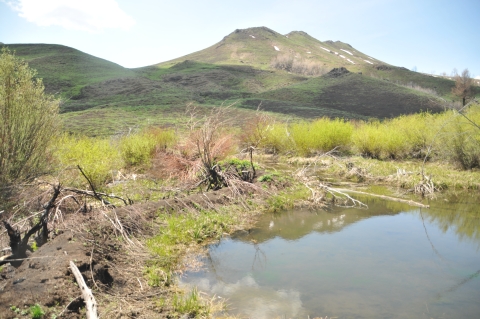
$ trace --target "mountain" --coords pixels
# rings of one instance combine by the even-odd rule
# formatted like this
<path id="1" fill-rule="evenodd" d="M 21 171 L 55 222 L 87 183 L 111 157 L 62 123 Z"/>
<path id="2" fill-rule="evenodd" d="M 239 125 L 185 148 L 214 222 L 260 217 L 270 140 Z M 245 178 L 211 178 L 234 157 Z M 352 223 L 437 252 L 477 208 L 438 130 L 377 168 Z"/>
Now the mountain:
<path id="1" fill-rule="evenodd" d="M 266 69 L 270 68 L 273 59 L 279 56 L 290 56 L 295 59 L 302 60 L 314 61 L 330 67 L 348 67 L 354 71 L 361 70 L 363 65 L 384 64 L 377 60 L 356 50 L 349 45 L 338 41 L 330 41 L 322 42 L 301 31 L 293 31 L 286 35 L 282 35 L 266 27 L 248 28 L 236 30 L 212 46 L 200 51 L 163 63 L 158 64 L 158 66 L 170 66 L 185 60 L 190 60 L 213 64 L 237 64 L 248 65 L 258 68 Z"/>
<path id="2" fill-rule="evenodd" d="M 7 46 L 39 72 L 38 76 L 43 78 L 47 92 L 56 93 L 65 100 L 62 107 L 67 122 L 97 121 L 98 125 L 111 121 L 114 128 L 113 117 L 128 117 L 128 125 L 133 125 L 139 119 L 158 117 L 160 113 L 165 118 L 176 112 L 180 112 L 189 101 L 206 106 L 235 102 L 237 107 L 244 109 L 256 109 L 260 105 L 263 110 L 307 118 L 323 116 L 366 119 L 372 117 L 382 118 L 429 110 L 433 112 L 444 110 L 440 98 L 452 99 L 451 92 L 453 81 L 410 71 L 404 68 L 394 66 L 361 52 L 348 44 L 338 41 L 320 41 L 301 31 L 295 31 L 283 35 L 265 27 L 259 27 L 234 31 L 215 44 L 205 49 L 173 60 L 142 68 L 130 69 L 65 46 L 45 44 L 8 44 Z M 164 120 L 152 119 L 153 123 L 165 123 Z"/>

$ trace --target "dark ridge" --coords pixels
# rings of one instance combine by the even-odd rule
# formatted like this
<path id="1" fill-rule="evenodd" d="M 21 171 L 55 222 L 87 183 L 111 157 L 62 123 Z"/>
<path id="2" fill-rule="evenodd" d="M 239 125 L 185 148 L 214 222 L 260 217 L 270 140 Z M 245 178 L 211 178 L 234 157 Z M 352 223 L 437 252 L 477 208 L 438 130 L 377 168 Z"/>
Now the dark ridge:
<path id="1" fill-rule="evenodd" d="M 335 68 L 333 69 L 325 75 L 324 75 L 325 77 L 334 78 L 340 77 L 347 74 L 352 73 L 349 71 L 344 67 L 339 67 L 341 68 Z"/>
<path id="2" fill-rule="evenodd" d="M 389 70 L 393 70 L 393 68 L 387 65 L 380 64 L 382 65 L 378 65 L 374 67 L 378 70 L 386 71 Z"/>
<path id="3" fill-rule="evenodd" d="M 275 31 L 264 26 L 260 27 L 255 27 L 244 29 L 237 29 L 232 33 L 248 33 L 258 31 L 265 31 L 273 35 L 277 35 L 277 33 Z"/>
<path id="4" fill-rule="evenodd" d="M 288 33 L 287 36 L 289 35 L 298 34 L 304 36 L 310 36 L 309 34 L 303 31 L 292 31 Z"/>

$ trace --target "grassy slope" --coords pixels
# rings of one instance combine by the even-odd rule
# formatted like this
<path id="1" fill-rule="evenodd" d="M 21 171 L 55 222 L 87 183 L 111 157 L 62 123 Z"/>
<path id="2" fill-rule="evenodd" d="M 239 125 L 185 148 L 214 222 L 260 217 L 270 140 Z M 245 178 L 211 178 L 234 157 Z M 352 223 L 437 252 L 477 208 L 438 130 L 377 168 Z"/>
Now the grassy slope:
<path id="1" fill-rule="evenodd" d="M 309 114 L 313 114 L 317 117 L 322 115 L 355 118 L 376 117 L 381 118 L 390 117 L 417 112 L 421 110 L 441 111 L 442 109 L 437 99 L 424 93 L 416 91 L 385 81 L 354 73 L 349 73 L 338 76 L 327 74 L 321 77 L 312 78 L 299 84 L 254 95 L 255 101 L 263 101 L 264 109 L 274 111 L 278 108 L 287 108 L 293 113 L 310 118 Z M 243 103 L 251 107 L 256 103 Z"/>
<path id="2" fill-rule="evenodd" d="M 27 61 L 31 67 L 38 71 L 38 76 L 43 79 L 47 93 L 60 93 L 60 96 L 65 99 L 74 99 L 80 94 L 81 88 L 87 85 L 111 79 L 135 76 L 133 71 L 122 67 L 116 64 L 84 53 L 78 50 L 65 46 L 49 44 L 8 44 L 10 50 L 15 51 L 17 56 Z"/>
<path id="3" fill-rule="evenodd" d="M 190 102 L 208 106 L 237 101 L 236 105 L 249 109 L 256 109 L 261 102 L 263 109 L 274 112 L 310 118 L 324 116 L 354 118 L 387 117 L 434 108 L 436 98 L 394 84 L 414 84 L 433 89 L 449 100 L 453 81 L 424 75 L 388 65 L 356 50 L 349 45 L 338 41 L 318 41 L 300 30 L 283 35 L 264 27 L 235 31 L 211 47 L 174 60 L 151 66 L 137 69 L 127 69 L 115 64 L 89 55 L 77 50 L 59 45 L 37 44 L 8 45 L 20 57 L 25 58 L 43 79 L 48 92 L 58 93 L 65 101 L 62 107 L 62 112 L 83 111 L 65 115 L 67 129 L 75 131 L 84 128 L 105 131 L 102 126 L 109 127 L 108 131 L 117 130 L 118 122 L 129 127 L 149 123 L 169 124 L 175 122 L 173 114 L 180 116 L 183 109 Z M 340 78 L 302 76 L 271 68 L 271 62 L 275 57 L 286 55 L 306 61 L 315 61 L 329 70 L 334 67 L 345 67 L 353 73 Z M 356 64 L 347 62 L 347 58 Z"/>

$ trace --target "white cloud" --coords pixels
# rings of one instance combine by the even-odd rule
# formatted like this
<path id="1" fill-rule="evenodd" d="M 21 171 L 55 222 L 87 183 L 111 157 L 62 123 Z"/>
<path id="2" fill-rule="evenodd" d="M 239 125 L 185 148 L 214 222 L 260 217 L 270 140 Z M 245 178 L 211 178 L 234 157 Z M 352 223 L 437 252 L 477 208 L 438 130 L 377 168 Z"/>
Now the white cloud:
<path id="1" fill-rule="evenodd" d="M 260 286 L 250 274 L 233 283 L 228 283 L 221 280 L 204 278 L 198 278 L 191 280 L 187 283 L 180 280 L 180 285 L 186 287 L 192 287 L 196 286 L 199 290 L 218 297 L 224 298 L 239 311 L 238 315 L 243 315 L 249 318 L 263 319 L 284 317 L 291 318 L 306 318 L 305 310 L 302 303 L 299 292 L 295 290 L 277 290 L 270 287 Z"/>
<path id="2" fill-rule="evenodd" d="M 135 24 L 135 20 L 121 10 L 115 0 L 41 0 L 16 0 L 12 1 L 5 1 L 12 9 L 19 12 L 19 16 L 27 20 L 40 26 L 49 26 L 53 25 L 60 26 L 67 29 L 82 30 L 92 32 L 97 32 L 107 28 L 115 28 L 128 29 Z"/>

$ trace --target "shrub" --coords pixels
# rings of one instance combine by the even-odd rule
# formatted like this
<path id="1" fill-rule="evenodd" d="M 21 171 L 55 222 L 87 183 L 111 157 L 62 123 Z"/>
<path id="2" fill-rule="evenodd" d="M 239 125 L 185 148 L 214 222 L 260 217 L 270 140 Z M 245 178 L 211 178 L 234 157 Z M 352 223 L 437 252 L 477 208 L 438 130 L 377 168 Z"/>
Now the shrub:
<path id="1" fill-rule="evenodd" d="M 306 156 L 311 155 L 317 152 L 326 152 L 338 147 L 344 150 L 347 150 L 350 143 L 353 130 L 353 125 L 340 119 L 336 119 L 332 120 L 327 118 L 322 118 L 310 123 L 306 122 L 297 123 L 291 126 L 291 132 L 292 138 L 295 144 L 296 151 L 300 155 Z"/>
<path id="2" fill-rule="evenodd" d="M 290 137 L 290 134 L 288 125 L 283 123 L 277 123 L 272 125 L 270 129 L 266 133 L 265 138 L 260 145 L 261 146 L 267 149 L 267 151 L 274 153 L 288 153 L 294 150 L 294 146 L 293 141 Z"/>
<path id="3" fill-rule="evenodd" d="M 468 169 L 480 167 L 480 129 L 477 123 L 480 123 L 480 110 L 478 105 L 469 108 L 463 117 L 458 114 L 445 126 L 440 139 L 441 146 L 437 146 L 449 160 L 457 164 L 463 169 Z M 456 113 L 450 113 L 453 115 Z"/>
<path id="4" fill-rule="evenodd" d="M 381 140 L 381 135 L 380 122 L 375 121 L 373 122 L 360 124 L 355 130 L 352 136 L 352 140 L 354 151 L 364 156 L 375 158 L 380 158 L 382 141 Z"/>
<path id="5" fill-rule="evenodd" d="M 124 165 L 120 153 L 115 145 L 109 139 L 105 139 L 85 137 L 76 137 L 65 134 L 58 139 L 56 150 L 56 156 L 61 168 L 65 170 L 62 176 L 66 181 L 70 185 L 79 187 L 88 183 L 75 166 L 80 165 L 93 184 L 95 188 L 101 188 L 104 184 L 112 179 L 113 171 L 121 169 Z"/>
<path id="6" fill-rule="evenodd" d="M 326 74 L 328 69 L 319 62 L 311 61 L 298 57 L 291 55 L 279 55 L 272 60 L 271 65 L 274 68 L 298 74 L 310 76 L 316 76 Z"/>
<path id="7" fill-rule="evenodd" d="M 165 150 L 167 147 L 172 145 L 175 139 L 175 135 L 173 131 L 169 130 L 153 129 L 149 129 L 149 130 L 136 134 L 126 136 L 121 139 L 120 144 L 120 149 L 122 158 L 125 163 L 130 166 L 134 166 L 149 165 L 154 155 L 156 149 L 160 149 Z"/>
<path id="8" fill-rule="evenodd" d="M 0 180 L 0 185 L 6 185 L 31 180 L 47 170 L 49 146 L 59 130 L 59 122 L 58 111 L 60 102 L 51 96 L 44 93 L 44 87 L 41 79 L 35 79 L 36 71 L 30 69 L 26 63 L 18 59 L 7 49 L 3 47 L 0 59 Z"/>

